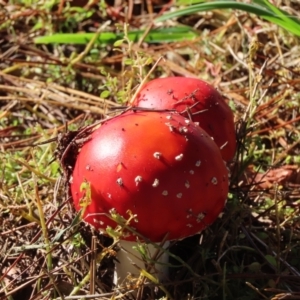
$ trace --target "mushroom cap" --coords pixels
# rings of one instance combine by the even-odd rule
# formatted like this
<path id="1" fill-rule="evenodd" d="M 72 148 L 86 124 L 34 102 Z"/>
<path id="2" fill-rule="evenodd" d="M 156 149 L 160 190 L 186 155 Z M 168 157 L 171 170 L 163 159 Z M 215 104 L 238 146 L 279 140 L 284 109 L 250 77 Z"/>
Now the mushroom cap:
<path id="1" fill-rule="evenodd" d="M 154 242 L 161 241 L 167 233 L 169 240 L 184 238 L 201 231 L 213 222 L 223 209 L 228 194 L 228 173 L 218 148 L 205 131 L 177 113 L 141 111 L 125 113 L 109 120 L 93 132 L 90 139 L 83 145 L 77 159 L 70 182 L 71 191 L 76 210 L 82 209 L 81 203 L 85 196 L 85 191 L 80 188 L 83 182 L 89 182 L 91 194 L 91 200 L 84 213 L 84 219 L 97 228 L 104 231 L 108 225 L 114 228 L 117 224 L 106 216 L 111 209 L 115 209 L 117 213 L 126 218 L 128 209 L 137 216 L 138 221 L 131 224 L 140 234 Z M 129 240 L 136 239 L 133 235 L 128 234 L 122 238 Z"/>
<path id="2" fill-rule="evenodd" d="M 220 94 L 213 86 L 202 80 L 194 78 L 180 77 L 168 77 L 155 79 L 145 84 L 140 91 L 137 96 L 133 101 L 132 105 L 140 107 L 156 109 L 174 109 L 181 113 L 184 112 L 183 116 L 191 118 L 194 122 L 198 122 L 201 127 L 211 136 L 220 149 L 222 156 L 225 161 L 231 160 L 234 156 L 236 149 L 236 138 L 233 112 Z"/>

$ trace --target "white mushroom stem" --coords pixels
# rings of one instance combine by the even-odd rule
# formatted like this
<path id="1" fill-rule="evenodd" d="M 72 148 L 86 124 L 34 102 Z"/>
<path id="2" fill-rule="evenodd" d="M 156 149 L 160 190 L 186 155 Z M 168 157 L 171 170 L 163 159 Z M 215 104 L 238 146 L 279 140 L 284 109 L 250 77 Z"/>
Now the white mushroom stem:
<path id="1" fill-rule="evenodd" d="M 120 250 L 117 254 L 117 258 L 120 263 L 116 262 L 115 265 L 114 282 L 117 286 L 122 284 L 128 275 L 130 275 L 130 278 L 139 278 L 141 269 L 145 270 L 156 278 L 161 282 L 167 280 L 168 276 L 168 263 L 169 257 L 168 252 L 163 250 L 168 248 L 170 243 L 167 240 L 162 246 L 158 243 L 156 247 L 154 244 L 145 244 L 145 248 L 147 252 L 146 257 L 149 259 L 143 260 L 141 253 L 133 248 L 139 245 L 135 242 L 120 240 Z M 155 265 L 149 269 L 152 259 L 156 261 Z"/>

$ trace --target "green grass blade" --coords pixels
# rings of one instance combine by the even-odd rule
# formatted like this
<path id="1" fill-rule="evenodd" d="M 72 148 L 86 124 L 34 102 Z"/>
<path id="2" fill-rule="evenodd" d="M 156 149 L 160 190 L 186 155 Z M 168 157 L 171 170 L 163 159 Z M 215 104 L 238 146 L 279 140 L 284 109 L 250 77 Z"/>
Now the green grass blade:
<path id="1" fill-rule="evenodd" d="M 187 5 L 194 5 L 200 3 L 206 2 L 206 0 L 179 0 L 178 1 L 177 0 L 175 4 L 176 6 Z"/>
<path id="2" fill-rule="evenodd" d="M 208 11 L 216 9 L 235 9 L 244 11 L 250 13 L 252 13 L 266 20 L 278 25 L 296 35 L 300 37 L 300 27 L 298 22 L 294 21 L 292 16 L 280 10 L 274 6 L 266 0 L 259 0 L 253 1 L 257 3 L 250 4 L 242 3 L 234 1 L 229 1 L 217 0 L 215 1 L 211 1 L 194 5 L 168 13 L 167 13 L 155 19 L 156 22 L 160 22 L 179 17 L 204 11 Z"/>
<path id="3" fill-rule="evenodd" d="M 146 37 L 144 41 L 150 43 L 160 43 L 173 42 L 185 40 L 190 40 L 197 37 L 197 33 L 191 28 L 187 26 L 179 26 L 181 27 L 165 28 L 150 31 Z M 49 36 L 42 36 L 35 38 L 34 42 L 37 44 L 47 44 L 51 43 L 62 44 L 87 44 L 91 40 L 95 33 L 72 33 L 70 34 L 56 34 Z M 124 34 L 118 34 L 110 32 L 104 32 L 100 34 L 99 39 L 95 42 L 101 44 L 112 44 L 116 41 L 124 38 Z M 128 38 L 133 41 L 138 41 L 142 36 L 144 34 L 144 30 L 138 30 L 136 31 L 132 31 L 128 33 Z"/>
<path id="4" fill-rule="evenodd" d="M 253 0 L 253 2 L 264 7 L 272 12 L 273 12 L 273 14 L 280 17 L 286 24 L 286 25 L 291 27 L 291 30 L 294 26 L 298 27 L 298 29 L 299 31 L 300 23 L 299 19 L 295 16 L 293 16 L 282 10 L 278 8 L 268 1 L 266 0 Z"/>
<path id="5" fill-rule="evenodd" d="M 257 6 L 257 5 L 242 3 L 234 1 L 227 1 L 221 0 L 223 1 L 211 1 L 194 5 L 168 13 L 165 14 L 155 19 L 156 23 L 157 22 L 165 21 L 170 19 L 179 17 L 200 12 L 213 10 L 218 9 L 237 9 L 245 11 L 261 16 L 272 17 L 273 13 L 263 7 Z"/>
<path id="6" fill-rule="evenodd" d="M 34 39 L 35 44 L 49 44 L 53 43 L 58 44 L 86 44 L 91 40 L 94 35 L 94 33 L 61 33 L 55 34 L 48 36 L 40 36 Z M 98 40 L 99 43 L 107 44 L 108 43 L 113 43 L 117 38 L 118 40 L 118 35 L 113 33 L 107 32 L 103 32 L 100 36 Z"/>

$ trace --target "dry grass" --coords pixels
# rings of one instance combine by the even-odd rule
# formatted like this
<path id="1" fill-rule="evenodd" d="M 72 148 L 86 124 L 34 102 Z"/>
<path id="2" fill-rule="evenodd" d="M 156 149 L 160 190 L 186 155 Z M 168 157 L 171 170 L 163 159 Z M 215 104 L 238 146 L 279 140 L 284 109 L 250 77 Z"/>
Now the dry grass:
<path id="1" fill-rule="evenodd" d="M 92 124 L 115 112 L 117 107 L 122 106 L 120 98 L 129 99 L 148 74 L 150 78 L 175 75 L 198 77 L 211 82 L 224 94 L 235 114 L 239 146 L 237 154 L 230 167 L 232 172 L 229 200 L 222 218 L 200 235 L 174 243 L 170 251 L 182 259 L 184 264 L 174 259 L 170 282 L 163 284 L 171 299 L 300 299 L 300 221 L 299 217 L 300 189 L 299 164 L 300 160 L 299 39 L 271 24 L 246 13 L 234 11 L 217 11 L 188 16 L 160 25 L 187 24 L 199 30 L 199 37 L 194 40 L 164 44 L 123 43 L 116 52 L 111 45 L 92 45 L 96 56 L 82 46 L 67 45 L 34 45 L 33 37 L 51 32 L 84 30 L 94 32 L 100 23 L 111 20 L 121 23 L 127 18 L 131 28 L 151 26 L 152 11 L 157 14 L 169 9 L 168 4 L 149 2 L 142 8 L 130 1 L 133 9 L 117 11 L 116 7 L 102 8 L 87 19 L 82 14 L 68 11 L 60 0 L 50 15 L 46 5 L 26 6 L 24 0 L 18 5 L 8 4 L 0 13 L 5 21 L 0 28 L 0 159 L 1 163 L 0 201 L 0 299 L 128 299 L 130 289 L 140 289 L 138 299 L 153 299 L 166 295 L 153 281 L 145 278 L 142 287 L 137 280 L 131 278 L 128 287 L 118 288 L 112 286 L 112 274 L 116 247 L 112 242 L 79 221 L 66 192 L 66 187 L 58 161 L 54 161 L 57 136 L 65 132 L 65 123 L 71 131 Z M 279 1 L 283 8 L 288 4 L 296 13 L 298 3 Z M 108 101 L 98 96 L 105 90 L 112 91 Z M 144 64 L 144 57 L 153 59 L 150 64 Z M 157 66 L 152 73 L 147 74 L 158 60 Z M 129 58 L 135 62 L 128 66 L 125 62 Z M 114 25 L 110 24 L 105 28 L 113 31 Z M 55 141 L 42 144 L 51 139 Z"/>

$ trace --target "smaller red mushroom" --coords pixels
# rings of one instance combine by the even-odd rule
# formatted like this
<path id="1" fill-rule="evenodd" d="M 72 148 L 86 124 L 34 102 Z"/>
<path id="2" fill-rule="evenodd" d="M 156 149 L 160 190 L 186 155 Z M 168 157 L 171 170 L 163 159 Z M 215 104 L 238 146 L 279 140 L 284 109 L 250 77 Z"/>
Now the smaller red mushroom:
<path id="1" fill-rule="evenodd" d="M 137 96 L 131 103 L 133 106 L 156 109 L 174 109 L 181 113 L 186 117 L 199 124 L 214 140 L 220 149 L 223 158 L 226 162 L 232 159 L 236 150 L 236 139 L 234 121 L 234 117 L 232 111 L 218 91 L 210 84 L 200 79 L 183 77 L 168 77 L 155 79 L 147 83 L 142 87 Z"/>

